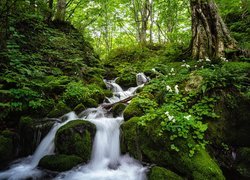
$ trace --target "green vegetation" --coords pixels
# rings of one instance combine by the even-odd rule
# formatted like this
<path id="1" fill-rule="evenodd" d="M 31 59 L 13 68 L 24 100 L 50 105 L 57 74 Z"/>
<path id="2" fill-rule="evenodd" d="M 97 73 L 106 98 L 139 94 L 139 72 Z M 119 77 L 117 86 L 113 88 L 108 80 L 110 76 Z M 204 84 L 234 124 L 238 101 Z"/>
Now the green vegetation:
<path id="1" fill-rule="evenodd" d="M 69 170 L 75 166 L 81 163 L 82 161 L 83 160 L 79 157 L 72 155 L 47 155 L 40 160 L 39 165 L 41 167 L 50 170 L 54 171 L 58 171 L 60 172 Z"/>
<path id="2" fill-rule="evenodd" d="M 250 103 L 250 46 L 249 1 L 245 0 L 173 0 L 169 1 L 149 0 L 94 0 L 28 0 L 24 1 L 10 0 L 1 0 L 0 5 L 0 149 L 0 168 L 5 167 L 11 160 L 32 154 L 40 140 L 46 135 L 54 123 L 54 118 L 58 118 L 71 111 L 77 114 L 90 107 L 96 107 L 104 101 L 105 97 L 111 97 L 112 93 L 107 89 L 103 79 L 113 79 L 125 89 L 136 86 L 136 74 L 142 72 L 150 78 L 149 82 L 137 90 L 137 94 L 127 104 L 117 103 L 108 110 L 116 117 L 123 114 L 125 122 L 122 126 L 121 145 L 123 153 L 129 153 L 138 160 L 154 165 L 148 175 L 149 179 L 226 179 L 230 178 L 239 179 L 249 178 L 250 165 L 249 161 L 250 135 L 249 111 Z M 80 163 L 89 162 L 96 127 L 88 121 L 76 120 L 66 124 L 57 131 L 55 142 L 55 155 L 45 157 L 39 162 L 42 168 L 55 171 L 65 171 Z"/>
<path id="3" fill-rule="evenodd" d="M 161 167 L 156 166 L 154 167 L 150 170 L 149 176 L 149 180 L 164 180 L 169 179 L 182 180 L 183 178 L 174 173 L 173 172 Z"/>

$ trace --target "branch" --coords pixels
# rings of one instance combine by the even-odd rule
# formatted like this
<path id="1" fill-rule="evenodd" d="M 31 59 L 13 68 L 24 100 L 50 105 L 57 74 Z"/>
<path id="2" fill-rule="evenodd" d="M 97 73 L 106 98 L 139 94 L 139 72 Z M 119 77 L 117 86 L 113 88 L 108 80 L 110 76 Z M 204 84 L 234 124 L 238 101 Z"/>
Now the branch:
<path id="1" fill-rule="evenodd" d="M 103 108 L 108 109 L 119 103 L 126 103 L 135 97 L 136 95 L 132 96 L 130 96 L 117 102 L 109 104 L 105 104 L 101 105 Z"/>

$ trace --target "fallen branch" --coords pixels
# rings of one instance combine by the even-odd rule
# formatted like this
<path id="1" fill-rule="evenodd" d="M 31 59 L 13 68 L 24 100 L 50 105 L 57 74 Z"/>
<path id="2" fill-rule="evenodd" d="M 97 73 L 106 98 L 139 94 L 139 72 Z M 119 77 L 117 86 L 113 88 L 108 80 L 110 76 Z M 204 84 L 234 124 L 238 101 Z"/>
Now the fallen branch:
<path id="1" fill-rule="evenodd" d="M 113 103 L 109 104 L 111 103 L 103 104 L 101 105 L 103 108 L 108 109 L 119 103 L 126 103 L 135 97 L 137 95 L 132 95 L 134 96 L 130 96 L 117 102 Z"/>

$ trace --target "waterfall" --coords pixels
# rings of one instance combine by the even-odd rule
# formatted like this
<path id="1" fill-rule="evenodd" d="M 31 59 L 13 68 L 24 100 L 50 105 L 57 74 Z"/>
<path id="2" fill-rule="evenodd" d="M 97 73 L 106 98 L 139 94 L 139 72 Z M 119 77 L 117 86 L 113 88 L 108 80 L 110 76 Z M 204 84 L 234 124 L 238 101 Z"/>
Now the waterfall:
<path id="1" fill-rule="evenodd" d="M 138 86 L 146 83 L 147 81 L 148 83 L 149 78 L 146 77 L 144 73 L 138 73 L 136 76 L 136 81 Z"/>
<path id="2" fill-rule="evenodd" d="M 36 149 L 33 155 L 25 158 L 15 163 L 11 166 L 9 170 L 2 172 L 0 172 L 0 179 L 5 179 L 14 180 L 31 178 L 31 177 L 35 179 L 40 177 L 42 174 L 42 172 L 36 168 L 41 158 L 47 155 L 53 154 L 54 150 L 54 141 L 55 135 L 58 129 L 62 126 L 68 122 L 77 118 L 76 114 L 74 112 L 70 112 L 62 117 L 67 119 L 62 123 L 55 123 L 54 125 L 47 135 L 45 136 Z"/>
<path id="3" fill-rule="evenodd" d="M 123 116 L 115 118 L 100 106 L 96 108 L 90 108 L 79 114 L 79 118 L 73 111 L 65 115 L 60 119 L 67 119 L 61 123 L 55 123 L 47 135 L 43 139 L 32 156 L 27 157 L 12 165 L 9 170 L 0 173 L 0 179 L 9 179 L 11 180 L 32 178 L 37 179 L 42 178 L 42 171 L 36 168 L 41 158 L 46 155 L 53 154 L 55 146 L 54 143 L 55 134 L 60 127 L 73 120 L 78 119 L 86 120 L 96 125 L 97 129 L 92 149 L 91 161 L 87 164 L 59 174 L 55 179 L 60 180 L 79 180 L 83 179 L 90 180 L 118 180 L 122 179 L 131 180 L 142 180 L 146 179 L 146 172 L 147 168 L 142 166 L 140 163 L 127 155 L 121 155 L 120 150 L 120 126 L 123 121 Z M 114 81 L 105 81 L 107 87 L 113 91 L 113 97 L 108 98 L 110 104 L 121 100 L 133 95 L 138 88 L 143 86 L 144 79 L 142 73 L 138 77 L 138 86 L 129 89 L 125 91 Z"/>

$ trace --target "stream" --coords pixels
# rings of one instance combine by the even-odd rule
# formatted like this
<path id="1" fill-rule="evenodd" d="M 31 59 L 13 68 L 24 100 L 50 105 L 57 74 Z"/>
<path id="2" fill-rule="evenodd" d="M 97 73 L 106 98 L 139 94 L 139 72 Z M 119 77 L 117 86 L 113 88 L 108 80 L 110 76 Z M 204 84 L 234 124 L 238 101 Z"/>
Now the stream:
<path id="1" fill-rule="evenodd" d="M 70 112 L 59 118 L 65 122 L 60 123 L 56 122 L 48 133 L 40 143 L 33 154 L 27 157 L 18 160 L 12 163 L 9 168 L 5 171 L 0 172 L 0 179 L 14 180 L 25 179 L 43 179 L 45 172 L 37 167 L 41 158 L 47 155 L 53 154 L 55 149 L 54 140 L 57 130 L 62 126 L 71 121 L 79 119 L 85 120 L 95 124 L 97 129 L 93 143 L 91 159 L 87 164 L 75 167 L 71 170 L 64 172 L 58 174 L 54 179 L 59 180 L 134 180 L 143 180 L 147 179 L 146 175 L 147 167 L 143 167 L 140 162 L 127 155 L 121 155 L 120 148 L 120 126 L 123 121 L 122 115 L 118 117 L 114 118 L 111 112 L 101 107 L 104 104 L 112 104 L 134 95 L 137 89 L 143 86 L 148 80 L 146 76 L 142 73 L 138 73 L 136 76 L 137 82 L 137 87 L 132 87 L 125 91 L 113 80 L 104 80 L 107 87 L 113 91 L 113 97 L 105 99 L 105 102 L 96 108 L 88 108 L 77 116 L 74 112 Z"/>

